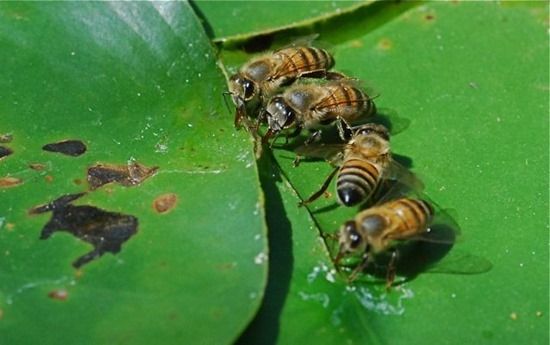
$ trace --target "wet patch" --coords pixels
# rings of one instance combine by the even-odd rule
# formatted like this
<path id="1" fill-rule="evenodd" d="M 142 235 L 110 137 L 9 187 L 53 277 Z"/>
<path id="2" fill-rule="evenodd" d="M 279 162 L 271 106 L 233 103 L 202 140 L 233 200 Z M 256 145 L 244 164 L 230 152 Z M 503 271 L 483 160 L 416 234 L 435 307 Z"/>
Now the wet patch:
<path id="1" fill-rule="evenodd" d="M 0 161 L 3 158 L 8 156 L 12 154 L 13 152 L 12 150 L 6 147 L 2 146 L 0 146 Z"/>
<path id="2" fill-rule="evenodd" d="M 0 188 L 8 188 L 17 186 L 23 183 L 22 179 L 17 178 L 13 177 L 1 177 L 0 180 Z"/>
<path id="3" fill-rule="evenodd" d="M 79 156 L 85 153 L 87 149 L 86 145 L 82 141 L 78 140 L 66 140 L 58 142 L 47 144 L 42 147 L 43 150 L 51 152 L 59 153 L 70 156 Z"/>
<path id="4" fill-rule="evenodd" d="M 47 167 L 43 164 L 39 163 L 31 163 L 30 165 L 29 163 L 29 168 L 36 171 L 42 171 Z"/>
<path id="5" fill-rule="evenodd" d="M 67 290 L 63 289 L 58 289 L 60 290 L 54 290 L 49 292 L 48 295 L 51 299 L 57 300 L 64 301 L 68 298 L 68 294 Z"/>
<path id="6" fill-rule="evenodd" d="M 71 264 L 77 269 L 93 260 L 98 258 L 107 252 L 114 254 L 118 253 L 121 249 L 122 244 L 137 232 L 138 224 L 138 219 L 134 216 L 111 212 L 95 207 L 87 205 L 77 206 L 70 204 L 86 193 L 75 194 L 65 195 L 48 204 L 35 207 L 28 212 L 31 214 L 39 214 L 48 212 L 52 212 L 52 217 L 43 228 L 41 234 L 40 239 L 48 239 L 55 231 L 66 231 L 78 238 L 93 245 L 94 249 L 90 252 L 80 257 Z"/>
<path id="7" fill-rule="evenodd" d="M 13 139 L 13 138 L 12 134 L 8 133 L 4 134 L 1 134 L 0 137 L 0 143 L 10 143 Z"/>
<path id="8" fill-rule="evenodd" d="M 153 207 L 155 211 L 161 214 L 162 214 L 166 213 L 170 211 L 176 206 L 177 200 L 177 195 L 174 193 L 167 193 L 161 195 L 154 199 L 153 203 Z"/>
<path id="9" fill-rule="evenodd" d="M 128 187 L 137 185 L 141 183 L 146 179 L 152 176 L 158 169 L 158 167 L 147 167 L 136 162 L 131 162 L 127 165 L 97 164 L 88 168 L 87 179 L 91 190 L 94 190 L 106 184 L 115 182 Z"/>

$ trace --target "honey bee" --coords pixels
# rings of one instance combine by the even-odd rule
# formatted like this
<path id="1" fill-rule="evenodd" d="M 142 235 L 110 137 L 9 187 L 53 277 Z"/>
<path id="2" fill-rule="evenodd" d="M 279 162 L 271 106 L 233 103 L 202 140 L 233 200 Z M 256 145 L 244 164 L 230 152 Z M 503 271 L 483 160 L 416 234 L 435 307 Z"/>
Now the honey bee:
<path id="1" fill-rule="evenodd" d="M 268 129 L 261 141 L 266 142 L 271 138 L 278 135 L 283 130 L 294 128 L 294 132 L 291 136 L 297 136 L 302 129 L 316 130 L 310 139 L 316 137 L 320 132 L 320 127 L 328 125 L 336 121 L 340 128 L 343 122 L 348 123 L 376 114 L 376 108 L 372 99 L 356 85 L 355 81 L 345 78 L 328 81 L 321 83 L 301 83 L 291 86 L 282 93 L 270 99 L 260 119 L 267 118 Z M 343 137 L 342 130 L 340 130 L 341 137 Z"/>
<path id="2" fill-rule="evenodd" d="M 280 49 L 270 53 L 254 58 L 240 68 L 238 72 L 230 77 L 228 86 L 229 92 L 236 107 L 235 126 L 239 126 L 242 119 L 246 114 L 247 108 L 256 109 L 275 92 L 279 87 L 290 84 L 300 77 L 325 77 L 328 71 L 334 64 L 334 59 L 326 50 L 314 47 L 307 42 L 296 42 L 293 46 Z"/>
<path id="3" fill-rule="evenodd" d="M 381 204 L 359 212 L 353 220 L 346 221 L 339 230 L 338 235 L 339 249 L 334 262 L 337 266 L 343 257 L 355 254 L 362 254 L 361 262 L 350 275 L 349 279 L 353 280 L 357 274 L 365 269 L 369 263 L 373 261 L 375 257 L 381 253 L 390 251 L 391 255 L 386 276 L 387 287 L 391 286 L 395 277 L 395 266 L 398 256 L 397 244 L 409 240 L 427 240 L 427 236 L 431 231 L 430 227 L 433 223 L 435 214 L 434 209 L 431 203 L 421 199 L 404 197 Z M 438 239 L 444 243 L 450 243 L 454 238 Z"/>
<path id="4" fill-rule="evenodd" d="M 388 129 L 382 125 L 371 123 L 348 129 L 353 134 L 347 144 L 319 145 L 305 145 L 295 149 L 298 154 L 312 157 L 327 158 L 336 167 L 326 180 L 318 191 L 302 202 L 301 206 L 312 202 L 322 195 L 328 187 L 332 179 L 337 175 L 336 189 L 338 201 L 345 206 L 353 206 L 372 198 L 384 179 L 396 179 L 398 175 L 407 177 L 407 185 L 412 184 L 416 185 L 420 184 L 411 173 L 392 159 L 389 140 L 390 138 Z"/>

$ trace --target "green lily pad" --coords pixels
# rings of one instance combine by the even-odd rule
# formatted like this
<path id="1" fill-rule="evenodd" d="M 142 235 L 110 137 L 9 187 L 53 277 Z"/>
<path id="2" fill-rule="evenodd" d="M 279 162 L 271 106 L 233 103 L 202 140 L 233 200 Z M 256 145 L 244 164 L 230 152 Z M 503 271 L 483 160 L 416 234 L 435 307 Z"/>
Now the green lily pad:
<path id="1" fill-rule="evenodd" d="M 405 157 L 426 186 L 425 193 L 442 207 L 455 209 L 462 234 L 461 239 L 434 268 L 445 274 L 432 274 L 427 269 L 385 295 L 382 281 L 378 284 L 369 280 L 347 286 L 343 277 L 330 274 L 332 268 L 327 253 L 312 249 L 319 239 L 305 213 L 292 202 L 283 202 L 292 233 L 292 264 L 288 269 L 292 278 L 287 285 L 285 297 L 270 294 L 269 285 L 279 277 L 270 277 L 263 309 L 242 340 L 255 339 L 270 331 L 279 344 L 305 341 L 325 344 L 378 342 L 394 344 L 439 343 L 548 343 L 548 185 L 546 172 L 548 167 L 548 93 L 547 4 L 539 2 L 493 3 L 434 2 L 430 3 L 380 3 L 359 11 L 353 25 L 341 27 L 330 22 L 320 23 L 308 29 L 334 45 L 336 67 L 362 80 L 379 94 L 376 105 L 411 121 L 408 128 L 391 139 L 394 152 Z M 275 158 L 293 188 L 303 200 L 317 189 L 332 169 L 326 162 L 305 162 L 297 168 L 292 168 L 293 152 L 274 149 Z M 326 198 L 308 208 L 320 232 L 333 232 L 358 210 L 331 209 L 335 198 Z M 232 72 L 250 56 L 226 49 L 221 59 Z M 287 30 L 278 39 L 290 38 L 294 33 Z M 275 303 L 270 297 L 280 301 L 277 309 L 268 309 Z M 486 273 L 487 261 L 494 267 Z M 279 187 L 281 196 L 287 187 Z M 279 230 L 270 224 L 270 232 Z"/>
<path id="2" fill-rule="evenodd" d="M 339 14 L 352 12 L 358 8 L 367 5 L 373 1 L 358 0 L 350 1 L 287 1 L 283 3 L 276 1 L 225 1 L 221 2 L 209 1 L 200 1 L 194 2 L 198 12 L 203 18 L 206 27 L 215 41 L 223 41 L 247 38 L 259 34 L 263 35 L 287 28 L 291 28 L 297 25 L 307 25 L 324 20 Z"/>
<path id="3" fill-rule="evenodd" d="M 8 344 L 109 343 L 232 343 L 259 308 L 267 276 L 267 249 L 262 198 L 250 141 L 244 132 L 233 132 L 232 120 L 223 103 L 224 78 L 217 67 L 215 53 L 191 7 L 186 2 L 150 3 L 59 2 L 55 3 L 5 3 L 0 6 L 0 126 L 1 144 L 14 152 L 0 161 L 0 178 L 20 179 L 19 185 L 0 188 L 0 342 Z M 81 141 L 86 149 L 77 156 L 42 150 L 42 146 L 71 139 Z M 81 265 L 77 271 L 70 263 L 94 249 L 90 243 L 95 235 L 101 249 L 111 240 L 118 241 L 101 256 Z M 108 171 L 107 184 L 90 188 L 87 176 L 92 165 Z M 86 192 L 71 203 L 58 203 L 42 214 L 28 214 L 33 207 L 47 204 L 63 196 Z M 41 240 L 42 229 L 52 218 L 60 221 L 51 237 Z"/>

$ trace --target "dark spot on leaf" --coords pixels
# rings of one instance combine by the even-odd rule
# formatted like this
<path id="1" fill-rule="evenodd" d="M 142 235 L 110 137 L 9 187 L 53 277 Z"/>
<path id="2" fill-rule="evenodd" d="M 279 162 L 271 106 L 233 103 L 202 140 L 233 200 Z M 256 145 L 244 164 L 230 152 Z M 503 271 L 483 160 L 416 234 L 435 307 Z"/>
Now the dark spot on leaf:
<path id="1" fill-rule="evenodd" d="M 31 163 L 30 165 L 29 163 L 29 168 L 30 168 L 37 171 L 43 171 L 45 169 L 45 165 L 40 163 Z"/>
<path id="2" fill-rule="evenodd" d="M 177 195 L 174 193 L 167 193 L 161 195 L 154 199 L 153 203 L 153 207 L 157 212 L 162 214 L 171 211 L 175 206 L 177 202 Z"/>
<path id="3" fill-rule="evenodd" d="M 89 205 L 75 206 L 70 203 L 84 195 L 85 193 L 74 194 L 65 195 L 48 204 L 35 207 L 28 212 L 31 214 L 39 214 L 47 212 L 52 212 L 52 217 L 43 228 L 41 234 L 40 239 L 48 239 L 55 231 L 64 231 L 69 232 L 78 238 L 93 245 L 94 249 L 90 252 L 80 257 L 71 264 L 76 268 L 80 267 L 108 252 L 115 254 L 119 252 L 123 243 L 137 232 L 138 220 L 135 216 L 106 211 Z"/>
<path id="4" fill-rule="evenodd" d="M 55 290 L 51 291 L 48 293 L 48 297 L 49 297 L 56 300 L 64 301 L 68 298 L 68 294 L 67 290 L 63 289 L 58 289 L 60 290 Z"/>
<path id="5" fill-rule="evenodd" d="M 0 146 L 0 159 L 1 159 L 13 153 L 14 152 L 10 149 L 6 147 L 2 146 Z"/>
<path id="6" fill-rule="evenodd" d="M 82 141 L 78 140 L 65 140 L 59 142 L 43 145 L 42 149 L 46 151 L 59 153 L 71 156 L 79 156 L 86 152 L 86 145 Z"/>
<path id="7" fill-rule="evenodd" d="M 266 35 L 262 35 L 256 36 L 250 39 L 243 43 L 242 48 L 245 52 L 250 53 L 255 53 L 264 51 L 269 49 L 273 43 L 274 37 L 270 33 Z"/>
<path id="8" fill-rule="evenodd" d="M 23 182 L 21 179 L 13 177 L 3 177 L 1 178 L 0 179 L 0 188 L 5 188 L 14 187 L 19 185 Z"/>
<path id="9" fill-rule="evenodd" d="M 12 134 L 8 133 L 4 134 L 1 134 L 0 137 L 0 143 L 9 143 L 11 142 L 13 138 Z"/>
<path id="10" fill-rule="evenodd" d="M 80 179 L 74 179 L 73 181 L 76 185 L 80 185 L 82 184 L 82 180 Z"/>
<path id="11" fill-rule="evenodd" d="M 432 14 L 427 14 L 425 17 L 426 20 L 429 21 L 435 19 L 435 16 Z"/>
<path id="12" fill-rule="evenodd" d="M 390 50 L 393 46 L 393 42 L 388 38 L 382 38 L 378 43 L 377 47 L 381 50 Z"/>
<path id="13" fill-rule="evenodd" d="M 138 185 L 146 179 L 154 174 L 158 169 L 158 167 L 147 167 L 136 162 L 131 162 L 125 165 L 102 164 L 100 163 L 88 168 L 87 179 L 91 190 L 94 190 L 106 184 L 115 182 L 127 187 Z"/>

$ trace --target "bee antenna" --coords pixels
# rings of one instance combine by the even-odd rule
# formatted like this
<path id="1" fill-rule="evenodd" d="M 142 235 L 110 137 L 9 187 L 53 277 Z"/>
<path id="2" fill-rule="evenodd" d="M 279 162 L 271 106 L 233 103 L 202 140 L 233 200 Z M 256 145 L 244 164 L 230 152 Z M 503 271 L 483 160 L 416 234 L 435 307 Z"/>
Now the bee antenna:
<path id="1" fill-rule="evenodd" d="M 373 100 L 379 97 L 381 95 L 379 94 L 376 95 L 371 97 L 372 96 L 367 97 L 370 99 L 368 100 Z"/>
<path id="2" fill-rule="evenodd" d="M 229 95 L 233 95 L 233 93 L 229 91 L 226 91 L 222 93 L 224 101 L 224 102 L 229 113 L 231 113 L 231 110 L 229 104 L 227 100 L 227 96 Z"/>

